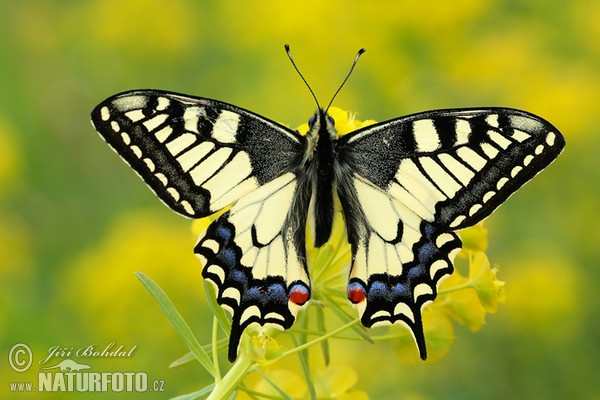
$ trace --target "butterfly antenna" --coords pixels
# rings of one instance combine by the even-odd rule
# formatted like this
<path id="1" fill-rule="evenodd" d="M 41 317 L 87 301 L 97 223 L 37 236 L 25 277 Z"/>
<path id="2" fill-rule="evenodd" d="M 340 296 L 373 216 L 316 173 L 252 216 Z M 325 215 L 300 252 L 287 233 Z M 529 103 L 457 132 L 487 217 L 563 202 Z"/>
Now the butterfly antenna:
<path id="1" fill-rule="evenodd" d="M 292 57 L 289 44 L 285 44 L 284 47 L 288 57 L 296 71 L 303 81 L 307 87 L 316 103 L 318 109 L 319 108 L 320 110 L 320 106 L 316 96 L 312 89 L 298 68 Z"/>
<path id="2" fill-rule="evenodd" d="M 366 50 L 365 48 L 361 48 L 357 53 L 349 71 L 341 84 L 338 88 L 336 92 L 335 92 L 325 110 L 327 112 L 336 97 L 349 78 L 353 71 L 360 57 Z"/>

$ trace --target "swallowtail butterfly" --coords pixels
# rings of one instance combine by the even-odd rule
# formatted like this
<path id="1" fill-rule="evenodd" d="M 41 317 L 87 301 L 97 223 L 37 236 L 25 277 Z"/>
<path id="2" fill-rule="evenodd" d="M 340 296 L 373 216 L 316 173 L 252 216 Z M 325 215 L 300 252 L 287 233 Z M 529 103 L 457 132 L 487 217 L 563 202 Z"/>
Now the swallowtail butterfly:
<path id="1" fill-rule="evenodd" d="M 92 123 L 107 143 L 127 162 L 166 205 L 179 214 L 192 218 L 206 217 L 233 204 L 232 208 L 217 218 L 199 238 L 194 251 L 203 263 L 202 276 L 216 286 L 217 302 L 233 315 L 228 357 L 235 361 L 242 333 L 250 324 L 290 329 L 299 310 L 306 307 L 312 294 L 305 249 L 307 222 L 314 228 L 314 245 L 319 247 L 328 241 L 332 228 L 335 196 L 340 200 L 352 256 L 347 293 L 349 301 L 358 309 L 363 326 L 370 327 L 397 323 L 409 327 L 422 359 L 427 358 L 421 315 L 423 307 L 436 298 L 438 283 L 453 272 L 453 260 L 463 244 L 455 232 L 480 222 L 557 157 L 566 144 L 562 135 L 552 124 L 528 112 L 505 108 L 446 109 L 417 113 L 378 123 L 338 137 L 332 118 L 320 107 L 310 119 L 306 136 L 254 113 L 224 102 L 158 90 L 135 90 L 113 95 L 92 111 Z"/>

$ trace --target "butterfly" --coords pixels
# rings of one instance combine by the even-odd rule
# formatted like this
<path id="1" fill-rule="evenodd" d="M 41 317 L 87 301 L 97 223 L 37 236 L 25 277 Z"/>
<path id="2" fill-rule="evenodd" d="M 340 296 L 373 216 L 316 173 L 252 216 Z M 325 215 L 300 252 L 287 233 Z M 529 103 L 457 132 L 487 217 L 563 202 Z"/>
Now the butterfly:
<path id="1" fill-rule="evenodd" d="M 481 108 L 447 109 L 422 112 L 371 125 L 338 137 L 334 121 L 321 106 L 309 120 L 309 130 L 305 135 L 245 109 L 221 101 L 158 90 L 133 90 L 111 96 L 92 110 L 92 123 L 101 136 L 171 210 L 190 218 L 203 218 L 234 205 L 210 224 L 193 249 L 203 266 L 202 276 L 216 287 L 217 302 L 232 315 L 228 357 L 232 363 L 237 357 L 242 334 L 249 325 L 269 326 L 284 330 L 292 326 L 299 310 L 307 307 L 312 293 L 306 256 L 307 224 L 313 229 L 314 246 L 321 247 L 331 236 L 336 197 L 341 205 L 352 256 L 347 289 L 348 300 L 356 307 L 365 328 L 399 323 L 410 330 L 422 360 L 427 357 L 421 314 L 423 307 L 435 299 L 439 282 L 453 272 L 453 260 L 463 244 L 455 231 L 472 226 L 490 215 L 501 203 L 554 160 L 565 147 L 565 139 L 553 125 L 534 114 L 510 108 Z"/>

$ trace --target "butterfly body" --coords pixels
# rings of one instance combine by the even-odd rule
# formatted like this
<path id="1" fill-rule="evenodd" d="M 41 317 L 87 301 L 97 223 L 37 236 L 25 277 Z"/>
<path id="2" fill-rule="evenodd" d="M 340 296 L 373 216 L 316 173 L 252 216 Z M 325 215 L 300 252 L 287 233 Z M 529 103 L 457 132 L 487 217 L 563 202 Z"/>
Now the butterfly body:
<path id="1" fill-rule="evenodd" d="M 311 119 L 306 136 L 248 111 L 220 101 L 155 90 L 123 92 L 104 101 L 92 113 L 92 122 L 101 135 L 171 209 L 190 218 L 206 217 L 232 204 L 232 208 L 217 218 L 201 236 L 193 250 L 203 263 L 202 276 L 215 285 L 218 303 L 233 314 L 228 358 L 235 360 L 243 331 L 250 325 L 271 326 L 284 330 L 292 326 L 298 311 L 309 303 L 311 289 L 306 254 L 306 225 L 313 227 L 314 246 L 324 245 L 331 235 L 336 197 L 341 205 L 352 256 L 347 293 L 366 327 L 400 323 L 410 329 L 423 359 L 427 356 L 420 313 L 424 306 L 435 299 L 439 282 L 453 272 L 453 260 L 462 245 L 455 231 L 475 224 L 490 214 L 515 191 L 555 159 L 564 147 L 564 138 L 549 122 L 527 112 L 504 108 L 438 110 L 419 113 L 368 126 L 338 138 L 332 118 L 323 110 L 318 110 Z"/>

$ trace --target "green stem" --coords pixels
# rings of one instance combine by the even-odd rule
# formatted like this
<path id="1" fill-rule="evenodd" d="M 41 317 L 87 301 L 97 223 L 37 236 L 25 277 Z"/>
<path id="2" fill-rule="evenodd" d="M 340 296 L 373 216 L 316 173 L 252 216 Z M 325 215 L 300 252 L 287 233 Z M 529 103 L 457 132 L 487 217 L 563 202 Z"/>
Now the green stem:
<path id="1" fill-rule="evenodd" d="M 241 355 L 231 368 L 220 381 L 215 383 L 215 388 L 207 399 L 208 400 L 217 400 L 228 399 L 233 392 L 239 385 L 249 372 L 256 364 L 249 358 L 243 355 Z"/>
<path id="2" fill-rule="evenodd" d="M 446 288 L 438 291 L 438 295 L 441 294 L 445 294 L 449 293 L 466 289 L 473 288 L 473 284 L 471 280 L 468 280 L 468 281 L 460 285 L 449 288 Z"/>
<path id="3" fill-rule="evenodd" d="M 342 332 L 346 330 L 359 323 L 360 319 L 357 318 L 344 325 L 339 328 L 319 337 L 319 338 L 313 340 L 305 343 L 283 353 L 281 357 L 285 357 L 289 355 L 293 354 L 308 348 Z"/>
<path id="4" fill-rule="evenodd" d="M 218 384 L 221 380 L 221 375 L 218 357 L 218 349 L 217 345 L 218 339 L 218 320 L 216 316 L 213 316 L 212 342 L 212 350 L 213 362 L 215 369 L 215 383 Z"/>

